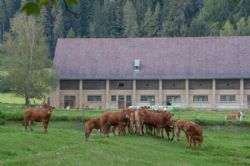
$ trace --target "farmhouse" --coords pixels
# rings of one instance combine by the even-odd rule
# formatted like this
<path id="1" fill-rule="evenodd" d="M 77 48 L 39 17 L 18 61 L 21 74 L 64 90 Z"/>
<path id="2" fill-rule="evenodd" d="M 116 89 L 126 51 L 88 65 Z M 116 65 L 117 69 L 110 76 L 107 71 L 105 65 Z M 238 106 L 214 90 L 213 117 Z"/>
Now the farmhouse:
<path id="1" fill-rule="evenodd" d="M 250 37 L 181 37 L 179 38 L 129 38 L 107 39 L 59 39 L 56 47 L 54 63 L 55 66 L 54 71 L 59 80 L 58 88 L 51 95 L 51 102 L 53 106 L 63 108 L 67 107 L 76 108 L 103 108 L 120 109 L 140 103 L 151 104 L 160 104 L 164 105 L 168 104 L 177 105 L 181 107 L 190 107 L 216 109 L 219 108 L 247 108 L 250 104 Z"/>

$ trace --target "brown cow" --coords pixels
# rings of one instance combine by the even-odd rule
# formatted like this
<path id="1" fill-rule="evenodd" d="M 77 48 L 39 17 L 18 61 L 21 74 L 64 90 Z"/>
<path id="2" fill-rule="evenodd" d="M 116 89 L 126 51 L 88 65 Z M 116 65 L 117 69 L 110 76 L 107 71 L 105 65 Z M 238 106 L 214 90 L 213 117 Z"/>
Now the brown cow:
<path id="1" fill-rule="evenodd" d="M 137 109 L 126 109 L 128 110 L 124 110 L 128 116 L 129 120 L 127 126 L 128 124 L 127 128 L 128 126 L 128 132 L 131 134 L 135 133 L 136 129 L 135 118 L 135 110 Z"/>
<path id="2" fill-rule="evenodd" d="M 166 111 L 150 111 L 142 109 L 138 109 L 140 110 L 136 110 L 135 115 L 135 116 L 137 127 L 139 130 L 139 135 L 142 135 L 143 127 L 144 124 L 149 126 L 153 126 L 156 128 L 157 132 L 157 136 L 160 136 L 160 132 L 161 128 L 165 128 L 168 127 L 172 117 L 171 113 L 170 113 Z"/>
<path id="3" fill-rule="evenodd" d="M 165 130 L 167 134 L 168 140 L 173 141 L 174 137 L 175 127 L 175 121 L 174 120 L 170 120 L 166 127 L 165 126 Z M 169 133 L 172 132 L 172 138 L 170 138 Z M 164 138 L 163 133 L 163 128 L 162 131 L 162 138 Z"/>
<path id="4" fill-rule="evenodd" d="M 93 129 L 100 129 L 100 118 L 93 118 L 95 119 L 91 119 L 85 122 L 85 139 L 88 140 L 88 138 L 90 135 Z"/>
<path id="5" fill-rule="evenodd" d="M 31 131 L 33 131 L 32 126 L 31 128 L 31 123 L 34 121 L 42 122 L 43 126 L 45 130 L 45 133 L 47 133 L 48 124 L 53 111 L 54 107 L 49 106 L 48 108 L 38 109 L 29 108 L 25 111 L 24 116 L 24 123 L 25 129 L 27 132 L 27 127 L 29 126 Z"/>
<path id="6" fill-rule="evenodd" d="M 188 144 L 190 148 L 191 147 L 193 143 L 195 148 L 196 145 L 196 141 L 198 141 L 199 145 L 200 148 L 203 141 L 202 130 L 202 129 L 199 125 L 193 122 L 187 122 L 185 125 L 185 131 L 187 139 L 187 146 Z"/>
<path id="7" fill-rule="evenodd" d="M 118 126 L 119 130 L 119 135 L 125 135 L 125 128 L 128 123 L 129 119 L 129 117 L 126 111 L 121 111 L 119 112 L 105 112 L 101 115 L 100 120 L 101 133 L 102 133 L 107 136 L 108 136 L 110 129 L 111 126 Z"/>
<path id="8" fill-rule="evenodd" d="M 177 134 L 176 132 L 177 138 L 177 140 L 180 141 L 180 137 L 181 131 L 185 132 L 185 124 L 190 122 L 192 121 L 186 120 L 176 120 L 175 125 L 177 129 Z"/>
<path id="9" fill-rule="evenodd" d="M 230 113 L 226 115 L 225 116 L 225 120 L 232 119 L 239 119 L 241 122 L 243 117 L 243 113 L 241 110 L 240 112 L 234 113 Z"/>

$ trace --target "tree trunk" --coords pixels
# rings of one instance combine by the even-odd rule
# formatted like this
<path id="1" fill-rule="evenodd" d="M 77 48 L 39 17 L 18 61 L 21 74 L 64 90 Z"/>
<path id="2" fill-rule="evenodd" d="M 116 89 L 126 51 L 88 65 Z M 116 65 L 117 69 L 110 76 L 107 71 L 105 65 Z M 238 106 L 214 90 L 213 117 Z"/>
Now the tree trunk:
<path id="1" fill-rule="evenodd" d="M 29 97 L 26 93 L 25 96 L 25 105 L 28 106 L 30 102 L 29 101 Z"/>

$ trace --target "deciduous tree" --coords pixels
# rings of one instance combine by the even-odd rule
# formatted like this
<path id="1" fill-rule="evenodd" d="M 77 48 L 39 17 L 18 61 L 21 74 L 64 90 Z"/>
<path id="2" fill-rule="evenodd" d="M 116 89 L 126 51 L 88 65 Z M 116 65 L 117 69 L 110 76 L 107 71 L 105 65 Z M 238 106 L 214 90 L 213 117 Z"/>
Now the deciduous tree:
<path id="1" fill-rule="evenodd" d="M 10 86 L 12 91 L 18 96 L 24 97 L 26 105 L 28 105 L 30 98 L 42 98 L 48 94 L 50 90 L 54 88 L 56 84 L 56 80 L 53 74 L 51 69 L 52 63 L 48 58 L 48 50 L 42 29 L 42 26 L 37 24 L 34 17 L 28 17 L 23 14 L 17 14 L 13 19 L 11 23 L 11 29 L 10 33 L 6 35 L 7 39 L 4 45 L 4 50 L 6 55 L 7 55 L 5 63 L 4 63 L 7 73 L 3 81 Z"/>

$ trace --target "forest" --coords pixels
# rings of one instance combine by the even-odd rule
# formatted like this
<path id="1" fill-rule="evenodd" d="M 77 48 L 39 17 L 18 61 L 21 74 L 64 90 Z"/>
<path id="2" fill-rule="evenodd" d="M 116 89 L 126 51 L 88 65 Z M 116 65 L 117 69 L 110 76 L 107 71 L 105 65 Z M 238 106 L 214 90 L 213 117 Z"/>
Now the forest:
<path id="1" fill-rule="evenodd" d="M 36 20 L 42 28 L 46 38 L 46 42 L 49 48 L 49 57 L 53 59 L 56 42 L 58 38 L 112 38 L 135 37 L 187 37 L 210 36 L 217 36 L 250 35 L 250 0 L 239 0 L 238 4 L 231 0 L 78 0 L 76 5 L 70 6 L 70 13 L 66 8 L 62 1 L 58 1 L 56 6 L 52 5 L 42 9 L 41 13 L 35 16 Z M 24 0 L 0 0 L 0 43 L 5 40 L 4 33 L 10 31 L 11 21 L 20 10 L 26 1 Z"/>

